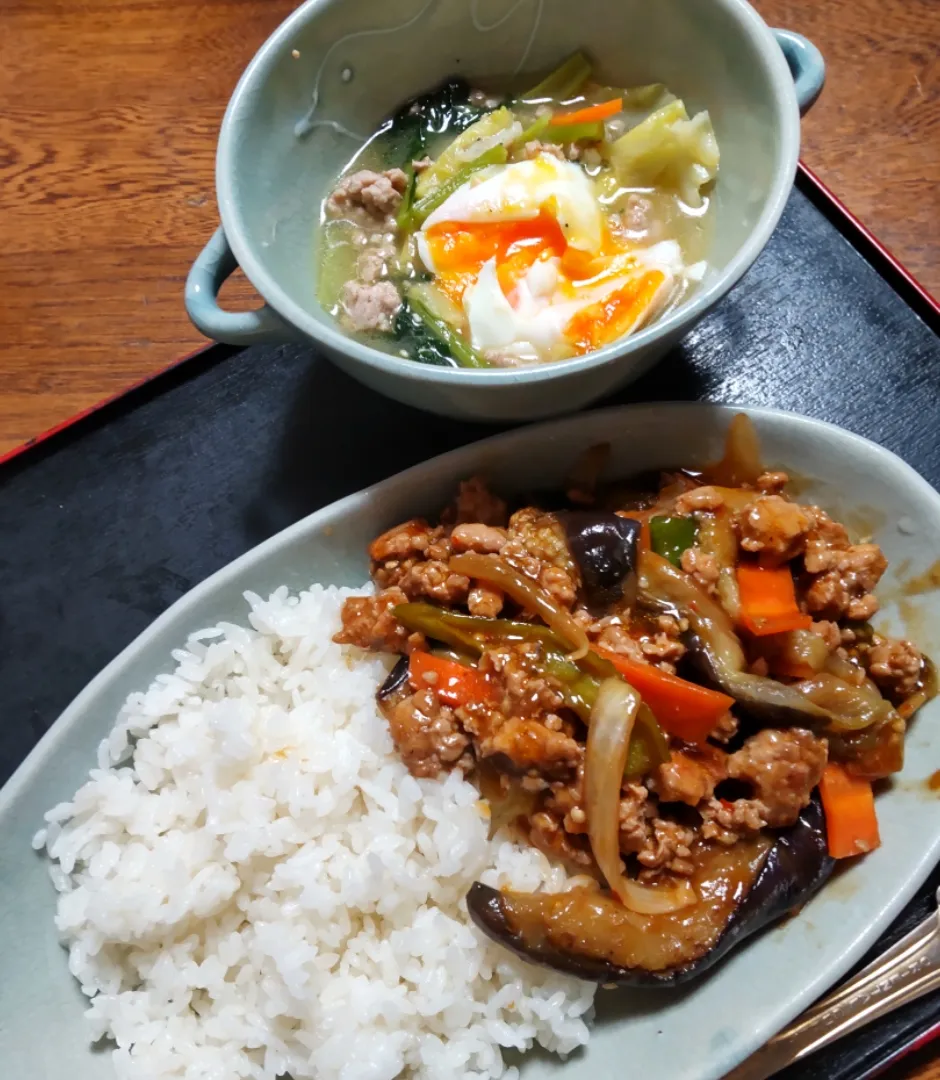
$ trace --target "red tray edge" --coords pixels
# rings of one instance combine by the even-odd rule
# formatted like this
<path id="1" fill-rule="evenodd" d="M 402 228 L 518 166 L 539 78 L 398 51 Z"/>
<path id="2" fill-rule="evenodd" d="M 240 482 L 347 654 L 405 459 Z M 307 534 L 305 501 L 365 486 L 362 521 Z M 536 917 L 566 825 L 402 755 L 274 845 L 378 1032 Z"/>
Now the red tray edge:
<path id="1" fill-rule="evenodd" d="M 809 185 L 858 233 L 873 246 L 929 308 L 940 318 L 940 304 L 906 268 L 845 205 L 805 163 L 800 160 L 798 171 Z M 92 404 L 0 455 L 0 466 L 10 461 L 136 389 L 145 385 L 167 372 L 184 364 L 188 361 L 215 347 L 217 343 L 211 342 L 182 356 L 165 366 L 130 384 L 121 390 Z"/>

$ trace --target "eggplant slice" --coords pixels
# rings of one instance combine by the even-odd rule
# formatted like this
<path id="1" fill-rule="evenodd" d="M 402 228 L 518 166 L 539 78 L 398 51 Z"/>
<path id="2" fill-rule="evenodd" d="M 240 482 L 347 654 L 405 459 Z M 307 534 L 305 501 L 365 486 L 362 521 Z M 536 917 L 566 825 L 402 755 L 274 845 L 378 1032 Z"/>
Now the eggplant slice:
<path id="1" fill-rule="evenodd" d="M 594 616 L 604 615 L 611 607 L 624 603 L 630 607 L 635 603 L 637 592 L 637 555 L 638 539 L 641 527 L 639 521 L 603 511 L 591 510 L 560 511 L 556 516 L 564 528 L 570 552 L 581 574 L 583 599 Z"/>
<path id="2" fill-rule="evenodd" d="M 824 814 L 816 796 L 793 826 L 773 838 L 763 835 L 730 847 L 700 847 L 693 882 L 700 897 L 697 904 L 671 914 L 643 916 L 624 908 L 609 892 L 580 887 L 561 894 L 530 894 L 499 891 L 478 882 L 471 887 L 466 900 L 472 919 L 489 937 L 529 960 L 590 981 L 636 987 L 665 987 L 683 984 L 703 975 L 739 943 L 806 903 L 830 877 L 836 861 L 828 856 Z"/>

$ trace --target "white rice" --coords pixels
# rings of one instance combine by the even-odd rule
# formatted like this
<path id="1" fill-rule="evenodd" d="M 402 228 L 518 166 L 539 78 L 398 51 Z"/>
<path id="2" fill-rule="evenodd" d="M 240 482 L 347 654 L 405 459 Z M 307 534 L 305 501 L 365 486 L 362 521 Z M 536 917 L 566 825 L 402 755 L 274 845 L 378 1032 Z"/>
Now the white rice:
<path id="1" fill-rule="evenodd" d="M 538 853 L 500 836 L 488 842 L 486 812 L 475 788 L 455 773 L 440 781 L 414 780 L 400 762 L 373 697 L 387 662 L 331 643 L 345 590 L 315 586 L 296 597 L 281 587 L 267 601 L 248 593 L 250 628 L 227 624 L 197 634 L 173 654 L 177 670 L 129 697 L 98 754 L 99 766 L 71 800 L 51 810 L 33 844 L 47 847 L 59 896 L 56 923 L 69 949 L 69 968 L 89 997 L 89 1040 L 110 1037 L 118 1078 L 261 1079 L 389 1080 L 402 1074 L 422 1078 L 515 1077 L 518 1070 L 504 1065 L 500 1048 L 542 1046 L 563 1055 L 587 1041 L 594 986 L 525 964 L 485 939 L 469 921 L 462 898 L 474 879 L 526 889 L 562 889 L 566 875 Z"/>

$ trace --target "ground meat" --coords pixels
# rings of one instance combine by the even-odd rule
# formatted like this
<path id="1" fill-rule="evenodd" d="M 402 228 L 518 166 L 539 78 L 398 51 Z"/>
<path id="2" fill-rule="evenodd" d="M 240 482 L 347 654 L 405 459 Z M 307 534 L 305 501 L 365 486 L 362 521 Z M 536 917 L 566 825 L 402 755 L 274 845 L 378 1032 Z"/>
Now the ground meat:
<path id="1" fill-rule="evenodd" d="M 703 821 L 700 832 L 703 839 L 717 842 L 726 846 L 732 846 L 741 838 L 757 833 L 768 824 L 761 815 L 762 806 L 758 801 L 741 799 L 731 802 L 713 798 L 698 808 Z"/>
<path id="2" fill-rule="evenodd" d="M 482 553 L 499 553 L 507 539 L 506 530 L 487 525 L 466 523 L 455 526 L 451 534 L 451 548 L 456 553 L 468 551 Z"/>
<path id="3" fill-rule="evenodd" d="M 694 864 L 690 861 L 691 846 L 695 839 L 695 831 L 689 828 L 663 818 L 654 818 L 652 824 L 652 835 L 644 848 L 637 856 L 637 860 L 645 869 L 640 874 L 640 880 L 645 881 L 655 877 L 662 871 L 666 870 L 679 875 L 690 875 L 694 870 Z"/>
<path id="4" fill-rule="evenodd" d="M 429 155 L 422 158 L 412 162 L 412 168 L 416 175 L 427 170 L 434 163 Z"/>
<path id="5" fill-rule="evenodd" d="M 708 738 L 713 741 L 723 745 L 731 741 L 738 732 L 740 721 L 729 711 L 722 716 L 718 721 L 715 727 L 709 734 Z"/>
<path id="6" fill-rule="evenodd" d="M 432 527 L 422 519 L 413 519 L 382 534 L 370 547 L 373 580 L 382 590 L 393 586 L 399 589 L 411 600 L 427 599 L 449 606 L 465 603 L 471 582 L 466 576 L 453 573 L 448 564 L 451 553 L 449 532 L 441 526 Z"/>
<path id="7" fill-rule="evenodd" d="M 339 644 L 353 645 L 365 649 L 405 653 L 421 646 L 423 639 L 421 635 L 412 634 L 395 619 L 391 609 L 407 601 L 407 596 L 399 588 L 390 588 L 371 596 L 346 598 L 342 610 L 342 629 L 332 639 Z"/>
<path id="8" fill-rule="evenodd" d="M 574 738 L 571 722 L 563 720 L 557 712 L 564 706 L 559 681 L 538 671 L 538 647 L 536 643 L 519 642 L 487 649 L 480 660 L 479 670 L 488 677 L 496 692 L 495 700 L 462 707 L 458 712 L 465 729 L 472 734 L 480 757 L 500 755 L 518 772 L 534 772 L 541 776 L 554 778 L 567 776 L 583 758 L 583 746 Z"/>
<path id="9" fill-rule="evenodd" d="M 409 179 L 401 169 L 393 168 L 380 173 L 369 170 L 362 170 L 341 179 L 327 200 L 326 209 L 328 215 L 335 218 L 345 218 L 367 225 L 384 224 L 393 218 L 399 207 Z"/>
<path id="10" fill-rule="evenodd" d="M 720 571 L 719 565 L 715 555 L 705 552 L 696 545 L 683 551 L 680 560 L 682 570 L 691 575 L 696 582 L 707 591 L 711 591 L 718 580 Z"/>
<path id="11" fill-rule="evenodd" d="M 502 610 L 504 603 L 504 595 L 499 588 L 488 583 L 480 582 L 470 588 L 467 601 L 468 609 L 472 615 L 488 618 L 495 618 Z"/>
<path id="12" fill-rule="evenodd" d="M 681 802 L 693 807 L 712 797 L 715 787 L 726 775 L 726 754 L 715 748 L 704 748 L 702 753 L 693 755 L 673 750 L 669 761 L 657 768 L 651 780 L 651 786 L 662 802 Z"/>
<path id="13" fill-rule="evenodd" d="M 670 673 L 675 673 L 675 666 L 686 652 L 686 647 L 678 638 L 663 632 L 652 635 L 645 635 L 639 639 L 640 650 L 643 658 L 648 662 Z"/>
<path id="14" fill-rule="evenodd" d="M 738 534 L 741 546 L 745 551 L 766 553 L 781 561 L 788 560 L 801 552 L 805 545 L 807 534 L 814 523 L 803 507 L 790 502 L 779 495 L 763 495 L 735 515 L 734 523 Z"/>
<path id="15" fill-rule="evenodd" d="M 524 144 L 523 152 L 526 159 L 533 159 L 544 153 L 555 157 L 561 160 L 565 160 L 565 154 L 563 148 L 558 144 L 548 143 L 544 143 L 538 140 L 530 140 Z"/>
<path id="16" fill-rule="evenodd" d="M 803 508 L 812 521 L 811 531 L 806 539 L 804 554 L 804 566 L 809 573 L 815 574 L 831 568 L 833 553 L 847 550 L 850 546 L 847 532 L 841 524 L 832 520 L 823 510 L 814 506 L 808 506 Z"/>
<path id="17" fill-rule="evenodd" d="M 394 319 L 401 306 L 401 298 L 395 286 L 390 281 L 379 281 L 371 284 L 358 281 L 347 281 L 342 288 L 341 304 L 344 315 L 343 321 L 350 329 L 360 332 L 390 332 L 393 327 Z"/>
<path id="18" fill-rule="evenodd" d="M 440 530 L 431 527 L 424 519 L 414 518 L 390 529 L 375 539 L 368 548 L 370 559 L 375 563 L 381 563 L 390 560 L 401 560 L 413 557 L 425 557 L 429 547 L 440 535 Z"/>
<path id="19" fill-rule="evenodd" d="M 501 552 L 503 558 L 521 572 L 537 581 L 562 607 L 571 608 L 576 600 L 579 581 L 579 575 L 569 550 L 564 529 L 556 517 L 530 507 L 516 512 L 509 520 L 509 537 Z"/>
<path id="20" fill-rule="evenodd" d="M 649 790 L 643 785 L 636 783 L 625 783 L 622 787 L 619 814 L 619 840 L 620 850 L 625 853 L 638 853 L 646 848 L 651 838 L 651 821 L 656 815 L 656 808 L 649 796 Z"/>
<path id="21" fill-rule="evenodd" d="M 597 621 L 588 628 L 589 635 L 595 639 L 597 644 L 603 648 L 641 662 L 646 659 L 639 641 L 631 636 L 619 617 L 611 616 Z"/>
<path id="22" fill-rule="evenodd" d="M 894 701 L 900 701 L 911 695 L 917 690 L 923 670 L 923 656 L 911 642 L 904 640 L 883 639 L 873 646 L 867 654 L 867 662 L 868 672 L 873 681 Z"/>
<path id="23" fill-rule="evenodd" d="M 460 727 L 453 710 L 441 703 L 433 687 L 429 687 L 407 697 L 388 711 L 390 729 L 397 748 L 410 772 L 416 777 L 433 777 L 457 764 L 470 768 L 472 760 L 466 753 L 471 742 Z"/>
<path id="24" fill-rule="evenodd" d="M 442 520 L 458 524 L 467 523 L 475 523 L 492 526 L 504 526 L 507 521 L 507 504 L 491 491 L 484 480 L 479 477 L 473 477 L 460 483 L 455 503 L 442 514 Z"/>
<path id="25" fill-rule="evenodd" d="M 577 767 L 583 756 L 583 747 L 566 732 L 553 730 L 539 720 L 514 716 L 509 716 L 498 726 L 494 726 L 491 733 L 479 741 L 478 746 L 481 757 L 499 756 L 508 760 L 514 769 L 524 772 L 534 770 L 544 777 L 561 776 Z"/>
<path id="26" fill-rule="evenodd" d="M 623 227 L 632 233 L 645 233 L 653 226 L 654 216 L 652 200 L 638 193 L 633 193 L 628 196 L 625 208 L 620 215 L 620 220 Z"/>
<path id="27" fill-rule="evenodd" d="M 357 275 L 360 281 L 366 284 L 373 284 L 386 276 L 386 262 L 384 254 L 377 250 L 368 250 L 358 257 L 357 264 Z"/>
<path id="28" fill-rule="evenodd" d="M 556 816 L 546 811 L 542 811 L 531 816 L 528 833 L 531 843 L 549 857 L 567 864 L 572 868 L 581 869 L 591 869 L 595 863 L 586 843 L 561 824 Z"/>
<path id="29" fill-rule="evenodd" d="M 452 572 L 447 563 L 432 559 L 424 562 L 416 562 L 404 569 L 398 578 L 398 585 L 411 600 L 428 599 L 447 607 L 451 607 L 462 604 L 467 600 L 470 587 L 470 579 L 464 575 Z"/>
<path id="30" fill-rule="evenodd" d="M 808 731 L 794 728 L 785 730 L 764 729 L 748 739 L 741 748 L 727 759 L 728 777 L 750 784 L 753 790 L 753 807 L 766 824 L 772 827 L 780 827 L 792 824 L 809 801 L 813 788 L 818 784 L 827 760 L 828 748 L 825 741 L 817 738 Z"/>
<path id="31" fill-rule="evenodd" d="M 759 475 L 755 483 L 755 487 L 759 490 L 767 494 L 778 494 L 786 485 L 789 481 L 789 477 L 787 473 L 782 471 L 767 471 Z"/>
<path id="32" fill-rule="evenodd" d="M 872 592 L 887 567 L 887 561 L 879 545 L 869 543 L 850 546 L 844 550 L 829 550 L 826 554 L 818 553 L 813 562 L 822 570 L 809 586 L 804 596 L 805 610 L 829 620 L 837 620 L 844 617 L 854 620 L 863 621 L 871 617 L 878 609 L 878 601 Z"/>
<path id="33" fill-rule="evenodd" d="M 714 511 L 724 506 L 724 498 L 719 490 L 711 486 L 700 486 L 681 494 L 676 501 L 675 508 L 676 514 L 682 516 L 691 514 L 697 511 Z"/>

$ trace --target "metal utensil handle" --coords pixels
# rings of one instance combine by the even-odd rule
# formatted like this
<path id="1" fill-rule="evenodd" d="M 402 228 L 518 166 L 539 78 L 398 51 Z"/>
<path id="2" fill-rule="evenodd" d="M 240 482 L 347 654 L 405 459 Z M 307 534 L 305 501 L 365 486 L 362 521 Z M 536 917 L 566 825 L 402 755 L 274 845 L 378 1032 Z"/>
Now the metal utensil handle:
<path id="1" fill-rule="evenodd" d="M 940 986 L 940 915 L 934 913 L 840 988 L 811 1008 L 728 1075 L 724 1080 L 764 1080 L 780 1070 Z"/>

